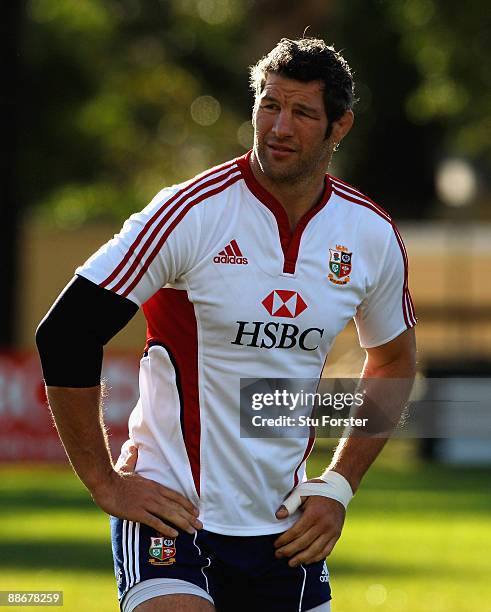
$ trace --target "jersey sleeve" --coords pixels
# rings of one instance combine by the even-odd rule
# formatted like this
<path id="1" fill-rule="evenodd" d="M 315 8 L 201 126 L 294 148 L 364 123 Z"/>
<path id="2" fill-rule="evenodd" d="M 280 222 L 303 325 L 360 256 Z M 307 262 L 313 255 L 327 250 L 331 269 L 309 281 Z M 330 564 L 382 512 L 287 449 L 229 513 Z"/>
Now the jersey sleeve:
<path id="1" fill-rule="evenodd" d="M 382 262 L 377 277 L 369 289 L 365 298 L 360 305 L 354 318 L 362 348 L 371 348 L 385 344 L 416 324 L 416 317 L 408 286 L 408 265 L 406 251 L 401 236 L 393 224 L 382 257 Z"/>
<path id="2" fill-rule="evenodd" d="M 165 285 L 173 282 L 192 268 L 196 257 L 200 224 L 196 207 L 185 206 L 179 203 L 179 193 L 171 189 L 166 189 L 159 193 L 146 208 L 130 217 L 124 224 L 120 232 L 100 248 L 81 266 L 76 269 L 75 273 L 86 278 L 101 287 L 129 299 L 140 306 Z"/>

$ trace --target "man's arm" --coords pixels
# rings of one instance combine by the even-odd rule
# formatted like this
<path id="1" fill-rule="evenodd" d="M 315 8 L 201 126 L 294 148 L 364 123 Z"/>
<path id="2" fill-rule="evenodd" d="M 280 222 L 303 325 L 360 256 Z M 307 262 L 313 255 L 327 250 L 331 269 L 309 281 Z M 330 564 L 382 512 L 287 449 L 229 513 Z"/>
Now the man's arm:
<path id="1" fill-rule="evenodd" d="M 366 380 L 365 390 L 375 405 L 386 408 L 386 420 L 390 427 L 396 426 L 409 396 L 416 372 L 416 346 L 414 329 L 411 328 L 392 341 L 384 345 L 366 350 L 367 354 L 361 377 Z M 328 469 L 338 472 L 347 479 L 353 491 L 357 490 L 364 475 L 370 466 L 379 454 L 389 438 L 392 431 L 388 431 L 387 436 L 374 437 L 350 436 L 341 440 L 337 447 Z M 367 414 L 367 418 L 380 416 L 373 414 L 369 408 Z M 394 380 L 393 384 L 386 379 Z M 380 417 L 376 420 L 380 423 Z"/>
<path id="2" fill-rule="evenodd" d="M 396 425 L 407 401 L 415 374 L 416 364 L 416 350 L 414 329 L 409 329 L 393 340 L 379 347 L 368 349 L 362 375 L 366 391 L 379 407 L 384 408 L 389 416 L 388 421 Z M 311 496 L 303 499 L 303 514 L 296 524 L 280 536 L 275 543 L 277 557 L 289 557 L 289 566 L 296 566 L 302 563 L 310 563 L 321 560 L 330 554 L 341 534 L 345 516 L 345 508 L 340 502 L 322 496 Z M 365 473 L 381 451 L 390 436 L 390 431 L 385 436 L 367 437 L 349 435 L 339 442 L 328 470 L 337 472 L 347 479 L 353 491 L 356 491 Z M 277 518 L 284 519 L 289 514 L 283 505 L 277 512 Z M 397 393 L 387 393 L 387 386 L 397 390 Z M 389 383 L 392 379 L 398 380 L 394 386 Z M 314 479 L 310 482 L 324 482 L 319 479 Z"/>
<path id="3" fill-rule="evenodd" d="M 198 510 L 180 494 L 137 474 L 116 471 L 113 466 L 103 420 L 100 379 L 103 345 L 121 329 L 138 310 L 135 304 L 82 278 L 76 278 L 64 291 L 39 327 L 36 336 L 51 410 L 61 439 L 74 470 L 89 490 L 97 504 L 106 512 L 118 517 L 145 523 L 165 535 L 175 537 L 177 532 L 161 520 L 166 520 L 191 533 L 202 524 L 197 520 Z"/>

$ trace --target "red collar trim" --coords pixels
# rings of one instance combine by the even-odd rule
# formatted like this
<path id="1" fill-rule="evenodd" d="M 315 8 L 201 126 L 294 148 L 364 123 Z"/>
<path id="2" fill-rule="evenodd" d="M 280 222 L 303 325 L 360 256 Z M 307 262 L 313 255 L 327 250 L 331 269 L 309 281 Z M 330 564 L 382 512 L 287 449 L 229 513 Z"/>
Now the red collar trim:
<path id="1" fill-rule="evenodd" d="M 276 220 L 279 232 L 280 242 L 284 256 L 284 262 L 283 271 L 292 274 L 294 274 L 299 250 L 302 233 L 310 221 L 327 203 L 331 197 L 332 187 L 329 175 L 326 174 L 324 192 L 318 204 L 313 207 L 306 212 L 299 221 L 293 233 L 291 232 L 287 214 L 281 203 L 268 191 L 259 183 L 254 175 L 250 166 L 250 160 L 252 149 L 244 155 L 236 160 L 247 186 L 256 198 L 272 212 Z"/>

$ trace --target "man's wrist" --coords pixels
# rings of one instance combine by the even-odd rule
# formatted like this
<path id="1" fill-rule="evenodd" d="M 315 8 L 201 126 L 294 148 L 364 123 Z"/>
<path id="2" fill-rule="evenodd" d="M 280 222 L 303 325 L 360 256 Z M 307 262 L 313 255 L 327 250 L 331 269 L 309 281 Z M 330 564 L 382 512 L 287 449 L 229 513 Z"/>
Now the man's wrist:
<path id="1" fill-rule="evenodd" d="M 346 509 L 353 496 L 354 492 L 348 480 L 340 473 L 328 468 L 323 473 L 320 477 L 321 480 L 328 485 L 332 494 L 332 498 L 343 504 Z"/>
<path id="2" fill-rule="evenodd" d="M 336 473 L 343 477 L 348 483 L 354 495 L 359 487 L 364 474 L 358 465 L 353 462 L 345 461 L 338 457 L 334 457 L 331 462 L 325 470 L 324 474 L 332 472 Z"/>
<path id="3" fill-rule="evenodd" d="M 112 466 L 109 466 L 108 468 L 94 477 L 82 480 L 94 498 L 99 497 L 104 497 L 111 489 L 115 481 L 115 479 L 118 475 Z"/>

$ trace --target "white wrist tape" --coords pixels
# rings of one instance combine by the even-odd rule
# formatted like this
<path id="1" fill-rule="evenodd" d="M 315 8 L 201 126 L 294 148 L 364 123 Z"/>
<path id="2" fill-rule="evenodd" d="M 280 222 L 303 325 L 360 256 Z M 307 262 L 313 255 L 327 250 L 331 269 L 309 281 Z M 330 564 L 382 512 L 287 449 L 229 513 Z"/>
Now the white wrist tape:
<path id="1" fill-rule="evenodd" d="M 337 501 L 347 508 L 348 504 L 353 496 L 353 492 L 347 480 L 340 474 L 327 469 L 320 478 L 324 481 L 323 483 L 315 482 L 304 482 L 297 486 L 290 495 L 283 503 L 290 515 L 298 509 L 301 504 L 301 497 L 306 497 L 314 495 L 321 496 L 333 499 Z"/>
<path id="2" fill-rule="evenodd" d="M 339 473 L 328 469 L 327 468 L 320 477 L 331 489 L 332 495 L 327 495 L 340 502 L 346 509 L 354 494 L 352 489 L 347 479 Z"/>

